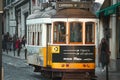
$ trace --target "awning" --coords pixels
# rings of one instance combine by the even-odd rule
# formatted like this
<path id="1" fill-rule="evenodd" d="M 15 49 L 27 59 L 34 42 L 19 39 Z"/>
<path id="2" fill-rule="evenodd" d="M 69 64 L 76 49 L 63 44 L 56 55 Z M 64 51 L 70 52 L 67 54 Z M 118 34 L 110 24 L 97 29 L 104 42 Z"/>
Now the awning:
<path id="1" fill-rule="evenodd" d="M 97 13 L 96 11 L 96 16 L 99 16 L 100 14 L 101 13 L 105 14 L 103 15 L 106 16 L 116 13 L 116 7 L 120 6 L 120 2 L 118 3 L 117 3 L 108 7 L 98 11 Z"/>

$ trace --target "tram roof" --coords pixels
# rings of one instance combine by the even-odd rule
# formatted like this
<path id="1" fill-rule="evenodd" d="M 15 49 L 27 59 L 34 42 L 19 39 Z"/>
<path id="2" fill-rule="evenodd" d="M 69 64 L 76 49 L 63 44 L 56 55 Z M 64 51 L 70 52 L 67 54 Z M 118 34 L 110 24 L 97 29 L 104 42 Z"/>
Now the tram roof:
<path id="1" fill-rule="evenodd" d="M 87 10 L 79 9 L 69 8 L 71 9 L 64 9 L 57 11 L 57 13 L 56 14 L 51 17 L 53 18 L 96 18 L 96 15 L 91 12 Z"/>
<path id="2" fill-rule="evenodd" d="M 34 13 L 28 16 L 27 19 L 29 20 L 30 19 L 43 18 L 51 18 L 51 16 L 56 14 L 56 10 L 51 8 L 52 7 L 49 7 L 47 8 L 43 11 L 38 10 L 38 9 L 34 11 Z"/>

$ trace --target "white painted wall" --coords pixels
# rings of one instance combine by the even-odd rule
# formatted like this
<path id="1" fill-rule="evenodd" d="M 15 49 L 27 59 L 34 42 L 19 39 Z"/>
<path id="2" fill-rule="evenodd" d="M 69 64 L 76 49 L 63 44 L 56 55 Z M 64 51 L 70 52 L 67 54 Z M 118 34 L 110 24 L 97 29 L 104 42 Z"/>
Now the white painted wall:
<path id="1" fill-rule="evenodd" d="M 116 38 L 117 40 L 116 35 L 116 31 L 117 33 L 116 26 L 116 14 L 112 14 L 111 16 L 110 14 L 110 25 L 109 23 L 111 30 L 111 36 L 110 41 L 110 45 L 111 57 L 110 55 L 111 61 L 110 66 L 110 70 L 114 71 L 118 69 L 115 67 L 117 67 L 116 63 L 117 57 L 117 48 L 115 47 L 117 47 L 116 43 L 117 45 L 117 41 Z M 113 4 L 117 3 L 117 0 L 110 0 L 114 3 L 111 4 Z"/>
<path id="2" fill-rule="evenodd" d="M 25 24 L 24 26 L 25 22 L 25 18 L 24 13 L 29 12 L 29 3 L 26 4 L 22 6 L 21 7 L 21 33 L 20 31 L 21 35 L 21 36 L 25 35 Z"/>
<path id="3" fill-rule="evenodd" d="M 47 26 L 46 24 L 42 24 L 42 46 L 45 47 L 46 45 L 46 34 L 47 28 L 46 30 Z"/>

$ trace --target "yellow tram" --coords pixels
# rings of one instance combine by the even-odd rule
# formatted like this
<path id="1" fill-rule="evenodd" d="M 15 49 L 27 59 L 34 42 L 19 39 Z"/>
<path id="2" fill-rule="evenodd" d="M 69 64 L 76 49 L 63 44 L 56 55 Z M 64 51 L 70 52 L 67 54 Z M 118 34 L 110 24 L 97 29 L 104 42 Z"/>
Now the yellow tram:
<path id="1" fill-rule="evenodd" d="M 49 75 L 52 78 L 56 77 L 60 77 L 64 80 L 66 76 L 77 78 L 86 78 L 87 75 L 90 79 L 94 78 L 95 74 L 95 64 L 96 44 L 96 35 L 97 29 L 96 29 L 98 21 L 98 20 L 94 14 L 87 10 L 80 9 L 76 8 L 70 8 L 62 9 L 58 11 L 53 10 L 54 9 L 48 8 L 51 9 L 51 10 L 46 13 L 44 11 L 44 14 L 50 14 L 52 12 L 53 14 L 46 17 L 47 16 L 42 16 L 43 13 L 39 14 L 41 16 L 38 18 L 31 18 L 31 16 L 28 17 L 27 22 L 27 44 L 28 56 L 28 60 L 27 60 L 29 64 L 35 67 L 35 71 L 41 72 L 43 74 L 47 76 Z M 90 80 L 88 79 L 82 79 L 85 80 Z M 70 80 L 68 79 L 66 78 L 66 80 Z M 78 79 L 73 79 L 76 80 Z"/>

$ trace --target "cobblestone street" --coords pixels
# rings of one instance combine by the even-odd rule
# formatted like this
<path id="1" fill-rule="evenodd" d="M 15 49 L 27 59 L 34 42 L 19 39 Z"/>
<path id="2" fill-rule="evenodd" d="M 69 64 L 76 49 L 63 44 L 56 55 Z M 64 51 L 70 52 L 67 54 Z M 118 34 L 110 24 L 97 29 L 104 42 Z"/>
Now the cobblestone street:
<path id="1" fill-rule="evenodd" d="M 14 56 L 12 51 L 7 54 L 6 52 L 3 52 L 2 58 L 2 62 L 4 70 L 4 80 L 46 80 L 42 77 L 41 77 L 40 73 L 35 73 L 33 67 L 29 66 L 27 63 L 27 62 L 24 57 L 24 53 L 22 51 L 21 54 L 18 58 L 18 56 Z"/>
<path id="2" fill-rule="evenodd" d="M 13 51 L 9 52 L 8 51 L 8 55 L 6 52 L 3 52 L 2 63 L 3 61 L 4 73 L 4 80 L 42 80 L 44 79 L 41 79 L 40 73 L 36 73 L 32 71 L 34 71 L 32 67 L 27 64 L 27 60 L 25 58 L 25 54 L 23 48 L 22 50 L 19 57 L 18 57 L 16 53 L 15 57 Z M 98 68 L 97 66 L 96 71 L 97 80 L 106 80 L 106 71 L 102 72 L 102 70 L 99 66 Z M 109 80 L 119 80 L 120 78 L 120 71 L 115 72 L 109 71 Z M 119 66 L 119 63 L 118 64 Z M 11 76 L 12 75 L 14 76 Z M 19 79 L 18 78 L 19 76 Z"/>

